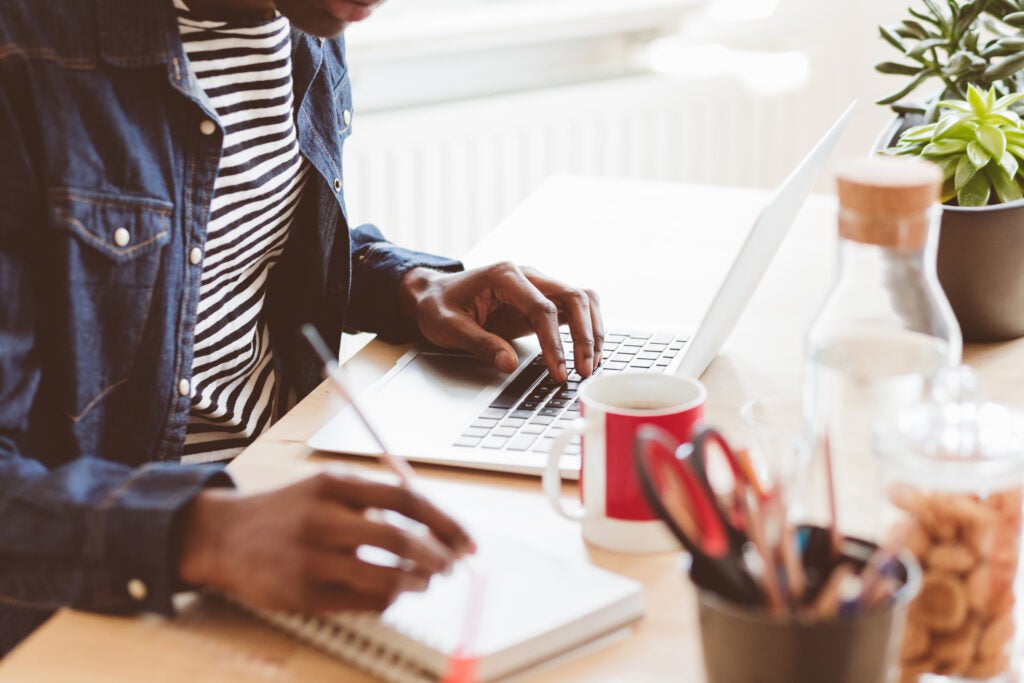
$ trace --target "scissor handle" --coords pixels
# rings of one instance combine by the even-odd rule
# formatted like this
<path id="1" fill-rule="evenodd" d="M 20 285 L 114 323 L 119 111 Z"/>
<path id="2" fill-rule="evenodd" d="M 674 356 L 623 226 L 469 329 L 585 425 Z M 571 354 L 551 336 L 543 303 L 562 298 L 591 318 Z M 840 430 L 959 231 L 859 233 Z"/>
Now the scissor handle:
<path id="1" fill-rule="evenodd" d="M 730 553 L 728 530 L 710 491 L 687 464 L 690 447 L 689 443 L 679 443 L 669 432 L 655 425 L 645 424 L 638 427 L 634 441 L 634 454 L 639 482 L 649 505 L 683 544 L 691 554 L 717 559 L 724 557 Z M 671 511 L 657 485 L 657 474 L 650 465 L 656 459 L 668 468 L 681 484 L 688 503 L 693 513 L 696 537 L 693 531 L 688 531 Z"/>

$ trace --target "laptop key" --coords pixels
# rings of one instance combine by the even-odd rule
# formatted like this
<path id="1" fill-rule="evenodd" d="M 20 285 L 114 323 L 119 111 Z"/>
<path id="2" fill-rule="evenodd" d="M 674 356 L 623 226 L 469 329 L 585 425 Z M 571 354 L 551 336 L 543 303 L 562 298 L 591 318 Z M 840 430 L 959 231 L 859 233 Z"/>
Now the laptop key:
<path id="1" fill-rule="evenodd" d="M 527 424 L 521 428 L 520 433 L 525 434 L 538 435 L 543 432 L 546 428 L 546 426 L 542 424 Z"/>
<path id="2" fill-rule="evenodd" d="M 534 452 L 549 453 L 554 442 L 554 438 L 549 438 L 545 437 L 537 441 L 531 450 Z"/>
<path id="3" fill-rule="evenodd" d="M 655 334 L 651 337 L 651 341 L 654 342 L 669 343 L 673 341 L 674 335 L 667 333 L 659 333 Z"/>
<path id="4" fill-rule="evenodd" d="M 488 430 L 498 424 L 499 420 L 492 418 L 479 418 L 470 425 L 471 428 L 484 428 Z"/>
<path id="5" fill-rule="evenodd" d="M 510 439 L 506 447 L 506 450 L 513 451 L 527 451 L 537 438 L 537 434 L 531 434 L 521 433 Z"/>
<path id="6" fill-rule="evenodd" d="M 502 449 L 510 439 L 507 437 L 501 437 L 491 436 L 481 442 L 481 447 L 489 449 Z"/>
<path id="7" fill-rule="evenodd" d="M 653 366 L 653 362 L 648 360 L 635 360 L 630 364 L 630 368 L 648 369 Z"/>
<path id="8" fill-rule="evenodd" d="M 502 437 L 510 437 L 515 434 L 517 428 L 511 427 L 499 427 L 494 429 L 492 433 L 493 436 Z"/>
<path id="9" fill-rule="evenodd" d="M 453 445 L 457 447 L 476 447 L 480 443 L 482 439 L 473 437 L 461 436 L 455 441 Z"/>
<path id="10" fill-rule="evenodd" d="M 554 417 L 541 415 L 537 415 L 530 420 L 530 424 L 541 425 L 550 425 L 554 421 Z"/>
<path id="11" fill-rule="evenodd" d="M 522 410 L 518 409 L 512 411 L 509 415 L 509 419 L 518 419 L 527 420 L 535 415 L 532 410 Z"/>
<path id="12" fill-rule="evenodd" d="M 486 428 L 470 427 L 463 432 L 461 436 L 471 438 L 475 438 L 479 439 L 487 435 L 490 430 Z"/>
<path id="13" fill-rule="evenodd" d="M 546 416 L 554 418 L 559 416 L 562 411 L 562 407 L 545 407 L 538 412 L 538 416 Z"/>
<path id="14" fill-rule="evenodd" d="M 517 418 L 509 417 L 502 421 L 500 424 L 501 427 L 508 427 L 517 428 L 521 426 L 526 423 L 526 418 Z"/>

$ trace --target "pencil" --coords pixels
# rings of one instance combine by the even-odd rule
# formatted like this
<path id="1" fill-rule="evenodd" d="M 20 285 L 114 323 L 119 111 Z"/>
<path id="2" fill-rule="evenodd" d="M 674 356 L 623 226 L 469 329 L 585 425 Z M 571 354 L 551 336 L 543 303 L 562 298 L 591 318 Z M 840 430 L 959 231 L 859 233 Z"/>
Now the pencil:
<path id="1" fill-rule="evenodd" d="M 836 490 L 833 457 L 828 432 L 824 436 L 824 454 L 827 482 L 827 492 L 830 517 L 828 530 L 830 539 L 831 553 L 833 562 L 842 556 L 842 540 L 838 528 L 838 516 L 836 498 Z"/>
<path id="2" fill-rule="evenodd" d="M 303 334 L 324 365 L 325 374 L 335 389 L 339 392 L 381 450 L 381 462 L 398 477 L 403 487 L 409 488 L 416 475 L 408 462 L 393 453 L 386 445 L 382 437 L 362 410 L 354 394 L 348 391 L 339 364 L 313 325 L 306 323 L 302 328 Z"/>

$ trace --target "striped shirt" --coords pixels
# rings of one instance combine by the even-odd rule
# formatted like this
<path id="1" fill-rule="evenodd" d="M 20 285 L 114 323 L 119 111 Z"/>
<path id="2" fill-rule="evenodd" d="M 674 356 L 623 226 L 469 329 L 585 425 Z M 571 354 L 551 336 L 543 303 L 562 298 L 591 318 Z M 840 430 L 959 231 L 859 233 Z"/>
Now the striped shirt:
<path id="1" fill-rule="evenodd" d="M 191 410 L 182 462 L 206 462 L 231 458 L 269 425 L 274 413 L 277 390 L 266 321 L 263 312 L 269 274 L 282 253 L 308 169 L 299 152 L 293 116 L 290 25 L 280 14 L 270 21 L 251 23 L 208 21 L 192 15 L 182 0 L 174 0 L 183 45 L 197 82 L 206 94 L 224 132 L 223 149 L 211 203 L 204 252 L 194 252 L 202 264 L 194 342 L 191 382 Z"/>

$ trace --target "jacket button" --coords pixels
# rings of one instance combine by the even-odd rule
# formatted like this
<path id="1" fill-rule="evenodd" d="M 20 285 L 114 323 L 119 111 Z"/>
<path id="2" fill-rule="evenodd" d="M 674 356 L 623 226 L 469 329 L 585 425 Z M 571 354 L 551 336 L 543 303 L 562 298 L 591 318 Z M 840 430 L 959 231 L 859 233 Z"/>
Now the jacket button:
<path id="1" fill-rule="evenodd" d="M 127 592 L 135 601 L 142 602 L 148 597 L 148 589 L 146 585 L 141 579 L 133 578 L 127 582 Z"/>
<path id="2" fill-rule="evenodd" d="M 333 184 L 333 185 L 335 192 L 340 192 L 343 186 L 342 182 L 339 178 L 335 178 Z"/>
<path id="3" fill-rule="evenodd" d="M 200 124 L 200 130 L 202 134 L 208 136 L 213 134 L 216 130 L 216 125 L 213 121 L 209 119 L 204 119 Z"/>
<path id="4" fill-rule="evenodd" d="M 116 229 L 113 235 L 114 243 L 119 247 L 125 247 L 130 241 L 130 234 L 128 230 L 122 227 L 117 229 Z"/>
<path id="5" fill-rule="evenodd" d="M 195 247 L 190 250 L 189 256 L 189 260 L 191 264 L 196 266 L 200 264 L 202 260 L 202 250 L 197 247 Z"/>
<path id="6" fill-rule="evenodd" d="M 180 379 L 178 386 L 178 391 L 180 395 L 184 397 L 190 395 L 191 386 L 189 380 L 185 379 Z"/>
<path id="7" fill-rule="evenodd" d="M 351 123 L 352 117 L 352 113 L 350 109 L 345 109 L 342 114 L 343 122 L 347 128 Z"/>

